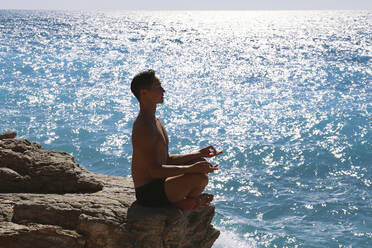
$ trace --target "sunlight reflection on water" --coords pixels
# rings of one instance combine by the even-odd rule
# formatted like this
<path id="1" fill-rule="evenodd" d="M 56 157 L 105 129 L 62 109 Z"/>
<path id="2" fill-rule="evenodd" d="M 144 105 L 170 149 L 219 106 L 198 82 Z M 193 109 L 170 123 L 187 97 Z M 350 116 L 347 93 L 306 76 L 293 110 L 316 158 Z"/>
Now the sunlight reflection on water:
<path id="1" fill-rule="evenodd" d="M 148 68 L 156 70 L 166 90 L 165 104 L 159 107 L 158 112 L 169 133 L 172 153 L 189 152 L 212 143 L 225 153 L 212 161 L 220 164 L 221 170 L 211 177 L 208 190 L 215 194 L 216 214 L 214 224 L 224 232 L 215 247 L 270 246 L 346 246 L 351 239 L 360 247 L 371 242 L 371 172 L 370 159 L 372 155 L 371 116 L 371 11 L 366 11 L 214 12 L 102 12 L 0 11 L 0 113 L 2 117 L 0 130 L 14 129 L 23 137 L 42 143 L 46 148 L 63 150 L 73 154 L 79 162 L 90 170 L 111 175 L 130 176 L 131 147 L 130 140 L 132 123 L 138 111 L 137 103 L 129 89 L 129 83 L 134 74 Z"/>

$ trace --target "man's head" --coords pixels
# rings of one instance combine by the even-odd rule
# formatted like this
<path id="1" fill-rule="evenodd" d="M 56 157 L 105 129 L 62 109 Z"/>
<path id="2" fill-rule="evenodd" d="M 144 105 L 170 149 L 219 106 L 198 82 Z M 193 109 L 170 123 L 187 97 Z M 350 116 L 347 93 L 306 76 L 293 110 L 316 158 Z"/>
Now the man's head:
<path id="1" fill-rule="evenodd" d="M 142 98 L 146 98 L 149 100 L 153 101 L 155 103 L 162 103 L 163 101 L 163 93 L 165 92 L 161 85 L 159 80 L 155 75 L 155 71 L 150 69 L 151 70 L 144 71 L 137 74 L 133 79 L 131 83 L 131 90 L 137 99 L 141 102 Z"/>

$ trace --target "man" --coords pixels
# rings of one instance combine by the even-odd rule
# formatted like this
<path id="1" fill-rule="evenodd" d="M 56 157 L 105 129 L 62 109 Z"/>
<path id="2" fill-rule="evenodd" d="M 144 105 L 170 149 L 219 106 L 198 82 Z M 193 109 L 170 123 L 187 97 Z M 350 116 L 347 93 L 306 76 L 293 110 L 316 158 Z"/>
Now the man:
<path id="1" fill-rule="evenodd" d="M 132 158 L 132 176 L 135 187 L 137 200 L 141 205 L 151 207 L 162 207 L 172 205 L 185 210 L 192 210 L 202 206 L 208 205 L 213 199 L 213 194 L 201 194 L 208 183 L 208 174 L 218 169 L 218 165 L 214 166 L 203 158 L 215 157 L 223 152 L 217 152 L 211 145 L 193 153 L 180 155 L 170 155 L 168 152 L 168 145 L 169 141 L 168 136 L 163 124 L 156 116 L 156 110 L 157 104 L 162 104 L 165 91 L 153 70 L 148 70 L 140 73 L 135 76 L 131 83 L 131 90 L 139 102 L 140 107 L 140 111 L 133 125 L 132 136 L 133 155 Z"/>

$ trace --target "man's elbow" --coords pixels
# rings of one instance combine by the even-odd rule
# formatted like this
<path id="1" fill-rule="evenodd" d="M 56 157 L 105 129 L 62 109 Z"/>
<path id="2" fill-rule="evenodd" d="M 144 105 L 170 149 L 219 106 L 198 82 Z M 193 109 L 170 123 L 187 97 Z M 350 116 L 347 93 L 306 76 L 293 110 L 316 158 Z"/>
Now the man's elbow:
<path id="1" fill-rule="evenodd" d="M 172 159 L 173 161 L 173 159 L 172 155 L 168 155 L 167 159 L 167 163 L 165 164 L 173 164 Z"/>
<path id="2" fill-rule="evenodd" d="M 149 168 L 149 173 L 152 178 L 161 178 L 163 177 L 161 172 L 163 171 L 161 170 L 162 168 L 160 165 L 159 168 L 155 167 L 156 168 L 151 167 L 153 168 Z"/>

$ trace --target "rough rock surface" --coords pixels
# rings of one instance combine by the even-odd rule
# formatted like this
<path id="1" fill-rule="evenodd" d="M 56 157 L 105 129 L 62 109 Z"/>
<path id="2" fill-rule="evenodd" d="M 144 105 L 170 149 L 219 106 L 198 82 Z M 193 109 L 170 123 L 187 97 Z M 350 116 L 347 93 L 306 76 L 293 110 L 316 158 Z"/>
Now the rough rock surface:
<path id="1" fill-rule="evenodd" d="M 90 172 L 77 164 L 71 155 L 63 152 L 45 150 L 38 144 L 9 136 L 0 135 L 0 248 L 16 248 L 21 247 L 44 248 L 74 248 L 80 247 L 84 248 L 149 247 L 211 247 L 220 234 L 210 223 L 214 215 L 214 206 L 204 207 L 192 212 L 184 211 L 174 208 L 145 208 L 136 204 L 132 182 L 129 178 L 107 176 Z"/>
<path id="2" fill-rule="evenodd" d="M 22 139 L 7 138 L 14 136 L 10 133 L 6 133 L 0 136 L 0 193 L 18 192 L 35 193 L 61 193 L 84 192 L 96 192 L 102 189 L 103 185 L 95 179 L 92 175 L 88 174 L 84 168 L 80 167 L 74 160 L 73 156 L 67 153 L 59 151 L 52 151 L 43 149 L 39 144 Z"/>

